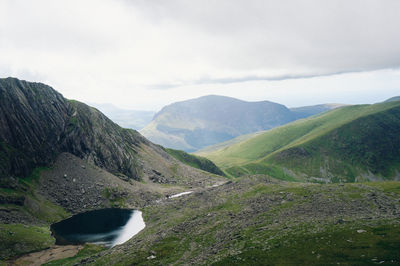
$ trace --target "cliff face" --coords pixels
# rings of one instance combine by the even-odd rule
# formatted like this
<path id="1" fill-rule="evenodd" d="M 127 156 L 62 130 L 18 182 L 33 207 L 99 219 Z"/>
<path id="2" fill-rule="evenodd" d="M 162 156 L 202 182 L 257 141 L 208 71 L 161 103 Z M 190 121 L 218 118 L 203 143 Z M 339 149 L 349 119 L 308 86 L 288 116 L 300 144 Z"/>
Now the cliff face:
<path id="1" fill-rule="evenodd" d="M 30 83 L 12 78 L 0 79 L 0 176 L 25 176 L 37 165 L 46 165 L 54 160 L 55 155 L 59 153 L 61 149 L 60 141 L 72 111 L 68 103 L 63 96 L 48 86 L 38 83 Z"/>
<path id="2" fill-rule="evenodd" d="M 132 178 L 138 180 L 144 178 L 152 180 L 156 177 L 164 182 L 168 182 L 179 174 L 181 176 L 195 176 L 200 174 L 179 163 L 158 146 L 148 141 L 137 132 L 131 129 L 123 129 L 109 119 L 96 109 L 79 102 L 68 100 L 49 86 L 39 83 L 32 83 L 12 78 L 0 79 L 0 177 L 21 177 L 29 175 L 34 167 L 50 165 L 61 152 L 68 152 L 105 169 L 110 172 L 124 178 Z"/>
<path id="3" fill-rule="evenodd" d="M 69 107 L 71 112 L 61 139 L 61 143 L 62 150 L 68 152 L 92 162 L 114 174 L 123 174 L 130 178 L 138 179 L 137 164 L 138 150 L 139 144 L 150 145 L 150 143 L 134 130 L 124 129 L 114 123 L 96 109 L 76 101 L 69 101 Z"/>

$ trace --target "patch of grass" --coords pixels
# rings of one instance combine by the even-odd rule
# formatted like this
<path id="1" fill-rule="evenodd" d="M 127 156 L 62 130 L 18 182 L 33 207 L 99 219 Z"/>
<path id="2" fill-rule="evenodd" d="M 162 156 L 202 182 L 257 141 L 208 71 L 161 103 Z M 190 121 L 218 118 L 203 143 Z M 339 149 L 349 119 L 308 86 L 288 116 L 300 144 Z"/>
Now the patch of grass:
<path id="1" fill-rule="evenodd" d="M 23 178 L 19 178 L 19 182 L 28 186 L 29 187 L 35 186 L 34 185 L 36 181 L 37 183 L 41 175 L 42 170 L 43 171 L 45 171 L 51 169 L 48 167 L 36 167 L 29 176 Z"/>
<path id="2" fill-rule="evenodd" d="M 0 224 L 0 259 L 7 259 L 27 253 L 42 250 L 49 247 L 54 243 L 54 239 L 51 235 L 50 231 L 48 227 L 43 227 L 27 225 L 19 224 Z"/>
<path id="3" fill-rule="evenodd" d="M 260 194 L 264 194 L 268 193 L 268 194 L 274 191 L 274 187 L 270 185 L 263 184 L 259 184 L 255 186 L 250 190 L 248 191 L 243 194 L 243 198 L 251 198 L 256 196 Z"/>
<path id="4" fill-rule="evenodd" d="M 225 169 L 225 172 L 229 175 L 234 177 L 238 177 L 247 175 L 251 174 L 246 168 L 238 166 L 235 166 Z"/>
<path id="5" fill-rule="evenodd" d="M 295 178 L 290 175 L 289 175 L 283 171 L 281 167 L 269 164 L 259 163 L 252 163 L 244 165 L 241 167 L 244 168 L 250 173 L 254 175 L 254 174 L 258 174 L 267 175 L 273 177 L 277 179 L 288 181 L 297 181 Z"/>
<path id="6" fill-rule="evenodd" d="M 111 207 L 119 207 L 121 208 L 125 206 L 125 199 L 121 197 L 114 195 L 118 195 L 118 189 L 114 188 L 110 189 L 109 188 L 105 188 L 103 192 L 103 196 L 109 200 L 111 205 Z"/>
<path id="7" fill-rule="evenodd" d="M 244 207 L 240 205 L 237 200 L 233 199 L 229 199 L 224 202 L 218 205 L 211 209 L 209 210 L 212 212 L 219 211 L 226 212 L 230 212 L 237 213 Z"/>
<path id="8" fill-rule="evenodd" d="M 57 205 L 47 200 L 40 195 L 34 193 L 27 196 L 24 205 L 23 209 L 34 217 L 38 218 L 40 220 L 50 224 L 51 223 L 61 220 L 70 216 L 68 212 L 60 206 Z"/>
<path id="9" fill-rule="evenodd" d="M 372 187 L 378 188 L 386 192 L 392 193 L 400 195 L 400 182 L 392 181 L 385 181 L 383 182 L 373 182 L 363 183 L 364 185 Z"/>
<path id="10" fill-rule="evenodd" d="M 17 209 L 20 211 L 37 218 L 42 221 L 49 224 L 60 220 L 69 216 L 69 213 L 59 206 L 53 203 L 46 199 L 35 191 L 36 182 L 38 182 L 42 171 L 50 169 L 46 167 L 39 167 L 34 169 L 31 175 L 25 178 L 19 178 L 19 185 L 16 189 L 12 189 L 4 188 L 0 189 L 0 195 L 6 198 L 9 204 L 1 204 L 0 207 L 7 209 Z"/>
<path id="11" fill-rule="evenodd" d="M 78 252 L 75 256 L 58 260 L 51 261 L 42 265 L 47 266 L 53 266 L 51 265 L 63 266 L 74 265 L 80 261 L 84 258 L 98 253 L 106 249 L 102 246 L 101 245 L 89 244 L 85 244 L 84 248 Z"/>

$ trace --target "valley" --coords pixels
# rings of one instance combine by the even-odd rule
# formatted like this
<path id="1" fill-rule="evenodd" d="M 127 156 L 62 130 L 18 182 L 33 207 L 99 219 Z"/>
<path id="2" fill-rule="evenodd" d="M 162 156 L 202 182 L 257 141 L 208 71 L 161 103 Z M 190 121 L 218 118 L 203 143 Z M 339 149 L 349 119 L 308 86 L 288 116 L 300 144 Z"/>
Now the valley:
<path id="1" fill-rule="evenodd" d="M 387 102 L 369 105 L 327 106 L 306 107 L 295 110 L 270 102 L 260 102 L 260 106 L 275 106 L 276 111 L 266 112 L 267 119 L 260 116 L 261 121 L 270 121 L 272 126 L 249 133 L 245 126 L 239 137 L 200 150 L 194 154 L 154 144 L 135 130 L 120 127 L 96 109 L 80 102 L 67 99 L 47 85 L 9 78 L 0 80 L 0 234 L 0 265 L 32 263 L 48 265 L 270 265 L 328 265 L 333 264 L 356 265 L 396 265 L 400 263 L 400 183 L 399 178 L 400 142 L 400 102 L 395 98 Z M 140 211 L 145 225 L 133 235 L 114 245 L 94 245 L 85 241 L 73 246 L 59 246 L 50 228 L 56 223 L 79 213 L 119 209 L 126 214 L 136 210 Z M 286 114 L 297 112 L 297 118 L 277 121 L 276 112 Z M 215 97 L 204 97 L 203 104 L 210 109 L 207 99 L 214 101 Z M 230 99 L 233 104 L 249 104 Z M 123 230 L 119 224 L 111 230 Z M 130 219 L 125 215 L 124 224 Z"/>

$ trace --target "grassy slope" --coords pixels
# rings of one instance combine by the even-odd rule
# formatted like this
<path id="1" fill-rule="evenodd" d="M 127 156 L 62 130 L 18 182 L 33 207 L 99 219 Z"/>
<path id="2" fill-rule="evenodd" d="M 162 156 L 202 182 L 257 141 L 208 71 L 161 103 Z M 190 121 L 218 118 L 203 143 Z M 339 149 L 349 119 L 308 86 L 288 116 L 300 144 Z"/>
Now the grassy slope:
<path id="1" fill-rule="evenodd" d="M 395 264 L 400 262 L 400 241 L 399 206 L 400 182 L 355 184 L 334 184 L 328 185 L 293 183 L 273 183 L 256 180 L 243 179 L 205 192 L 171 200 L 160 205 L 144 208 L 146 228 L 126 244 L 109 251 L 99 257 L 92 257 L 89 261 L 97 265 L 113 264 L 118 265 L 216 264 L 221 265 L 301 265 L 312 264 L 327 265 L 339 263 L 346 265 L 367 265 L 383 261 Z"/>
<path id="2" fill-rule="evenodd" d="M 371 105 L 359 105 L 343 107 L 321 115 L 297 121 L 287 125 L 267 131 L 252 138 L 209 153 L 202 153 L 202 155 L 212 160 L 224 170 L 233 175 L 239 175 L 249 173 L 264 173 L 259 171 L 269 167 L 273 169 L 273 172 L 279 172 L 276 177 L 287 179 L 288 177 L 273 165 L 269 159 L 275 154 L 293 147 L 304 145 L 312 141 L 317 140 L 321 141 L 326 135 L 335 130 L 360 118 L 375 114 L 381 113 L 393 109 L 398 110 L 400 106 L 400 102 L 387 103 Z M 265 173 L 271 173 L 270 170 Z"/>
<path id="3" fill-rule="evenodd" d="M 245 141 L 254 137 L 258 135 L 263 133 L 262 131 L 260 132 L 252 133 L 239 136 L 233 139 L 220 143 L 210 146 L 206 147 L 195 152 L 193 154 L 201 156 L 204 154 L 207 155 L 211 153 L 233 145 L 237 143 Z"/>
<path id="4" fill-rule="evenodd" d="M 368 178 L 362 174 L 390 179 L 397 175 L 400 168 L 400 107 L 396 107 L 391 109 L 359 118 L 324 135 L 313 139 L 303 144 L 297 146 L 296 149 L 290 149 L 268 157 L 264 161 L 268 163 L 277 164 L 310 176 L 324 176 L 329 178 L 334 181 L 338 181 L 353 182 L 362 178 Z M 329 173 L 320 173 L 325 171 Z M 304 151 L 299 153 L 299 150 Z"/>
<path id="5" fill-rule="evenodd" d="M 225 175 L 213 162 L 208 159 L 203 157 L 190 154 L 187 153 L 183 151 L 173 149 L 165 148 L 164 150 L 169 154 L 178 160 L 192 167 L 196 168 L 215 174 L 224 176 Z"/>

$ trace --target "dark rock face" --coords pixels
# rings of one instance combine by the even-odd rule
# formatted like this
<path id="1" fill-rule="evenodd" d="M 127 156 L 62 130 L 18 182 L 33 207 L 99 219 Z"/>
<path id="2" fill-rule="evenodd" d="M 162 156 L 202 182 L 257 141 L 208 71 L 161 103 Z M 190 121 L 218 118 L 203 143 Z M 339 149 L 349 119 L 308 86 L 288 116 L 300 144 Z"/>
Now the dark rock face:
<path id="1" fill-rule="evenodd" d="M 20 177 L 28 175 L 34 167 L 47 165 L 53 162 L 58 154 L 62 152 L 69 152 L 108 170 L 112 173 L 125 175 L 130 178 L 139 179 L 137 173 L 137 150 L 140 145 L 152 145 L 134 130 L 122 129 L 97 110 L 77 101 L 69 101 L 49 86 L 39 83 L 34 83 L 23 81 L 13 78 L 0 79 L 0 178 L 13 176 Z"/>
<path id="2" fill-rule="evenodd" d="M 121 128 L 97 110 L 79 102 L 74 101 L 70 101 L 70 107 L 73 111 L 67 124 L 62 143 L 63 151 L 69 152 L 79 157 L 83 158 L 100 166 L 115 174 L 122 174 L 132 178 L 138 179 L 136 165 L 137 150 L 140 144 L 150 144 L 140 134 L 133 130 Z"/>
<path id="3" fill-rule="evenodd" d="M 14 175 L 15 176 L 24 176 L 30 173 L 33 167 L 37 165 L 45 165 L 54 160 L 54 156 L 60 151 L 61 147 L 59 144 L 61 135 L 64 131 L 66 124 L 72 111 L 64 97 L 48 86 L 38 83 L 30 83 L 11 78 L 6 79 L 0 79 L 0 176 Z"/>

